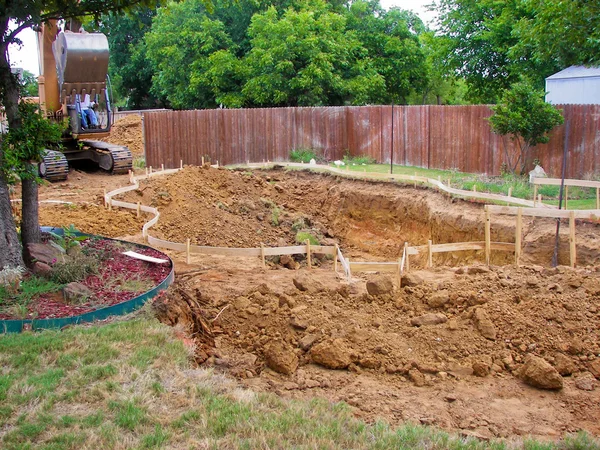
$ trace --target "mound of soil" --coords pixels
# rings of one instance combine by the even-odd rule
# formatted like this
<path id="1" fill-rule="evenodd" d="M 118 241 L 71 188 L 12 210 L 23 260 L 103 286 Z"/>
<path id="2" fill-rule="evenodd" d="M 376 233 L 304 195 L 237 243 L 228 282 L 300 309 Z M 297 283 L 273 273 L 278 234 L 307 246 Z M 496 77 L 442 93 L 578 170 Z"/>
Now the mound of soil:
<path id="1" fill-rule="evenodd" d="M 128 147 L 134 157 L 144 155 L 142 131 L 142 119 L 140 115 L 136 114 L 129 114 L 113 124 L 110 134 L 104 141 L 114 144 Z"/>
<path id="2" fill-rule="evenodd" d="M 561 405 L 551 419 L 544 417 L 545 426 L 563 431 L 584 428 L 597 434 L 600 430 L 592 418 L 600 415 L 600 390 L 585 392 L 575 387 L 569 376 L 594 373 L 600 365 L 600 308 L 597 303 L 600 295 L 600 266 L 593 270 L 547 269 L 535 267 L 474 267 L 411 272 L 407 280 L 412 284 L 390 294 L 375 296 L 367 294 L 364 283 L 350 286 L 340 283 L 331 272 L 315 271 L 304 274 L 318 290 L 300 291 L 290 278 L 299 272 L 270 270 L 266 273 L 290 274 L 286 281 L 269 282 L 268 274 L 265 282 L 232 295 L 223 287 L 205 307 L 205 314 L 213 317 L 222 310 L 214 325 L 215 351 L 209 363 L 226 368 L 250 386 L 296 397 L 317 395 L 348 402 L 367 418 L 384 416 L 392 420 L 419 420 L 427 416 L 426 423 L 476 432 L 480 437 L 503 436 L 516 433 L 547 434 L 549 429 L 533 431 L 540 413 L 527 404 L 528 396 L 539 398 L 519 381 L 519 373 L 529 354 L 545 359 L 565 377 L 565 387 L 557 400 Z M 484 383 L 502 391 L 504 381 L 513 380 L 512 391 L 494 392 L 495 396 L 520 399 L 491 409 L 483 416 L 472 412 L 468 404 L 452 407 L 456 395 L 424 410 L 423 405 L 406 403 L 406 388 L 428 388 L 433 396 L 440 391 L 458 391 L 469 386 L 472 395 L 483 395 L 476 386 Z M 414 321 L 427 315 L 444 318 L 436 321 Z M 273 360 L 298 362 L 287 366 L 273 364 Z M 515 431 L 515 425 L 532 428 L 522 432 Z M 515 385 L 524 392 L 515 393 Z"/>
<path id="3" fill-rule="evenodd" d="M 40 205 L 39 214 L 40 225 L 47 226 L 66 228 L 73 224 L 77 230 L 86 233 L 95 234 L 108 237 L 117 237 L 133 235 L 140 233 L 144 223 L 148 220 L 148 216 L 143 213 L 139 219 L 135 213 L 128 210 L 115 208 L 110 212 L 102 206 L 91 204 L 50 204 L 44 203 Z"/>
<path id="4" fill-rule="evenodd" d="M 142 183 L 138 192 L 126 194 L 128 201 L 154 205 L 161 211 L 161 219 L 151 232 L 166 240 L 185 242 L 187 238 L 200 245 L 236 247 L 256 247 L 263 243 L 268 246 L 294 244 L 297 231 L 308 231 L 326 245 L 332 245 L 334 236 L 341 242 L 345 251 L 349 250 L 362 259 L 395 260 L 401 256 L 405 240 L 412 245 L 425 245 L 430 238 L 434 243 L 480 241 L 484 239 L 483 205 L 452 199 L 433 191 L 384 183 L 354 181 L 327 175 L 295 171 L 236 171 L 207 168 L 189 167 L 171 176 L 153 178 Z M 550 264 L 552 255 L 556 222 L 549 219 L 525 219 L 522 263 Z M 595 262 L 600 256 L 600 230 L 595 223 L 578 223 L 577 230 L 578 263 L 582 265 Z M 515 217 L 493 216 L 492 241 L 514 242 Z M 482 258 L 481 251 L 434 255 L 434 264 L 469 264 Z M 561 229 L 559 260 L 561 264 L 569 264 L 568 227 L 564 225 Z M 512 253 L 492 252 L 492 263 L 505 264 L 513 261 Z"/>

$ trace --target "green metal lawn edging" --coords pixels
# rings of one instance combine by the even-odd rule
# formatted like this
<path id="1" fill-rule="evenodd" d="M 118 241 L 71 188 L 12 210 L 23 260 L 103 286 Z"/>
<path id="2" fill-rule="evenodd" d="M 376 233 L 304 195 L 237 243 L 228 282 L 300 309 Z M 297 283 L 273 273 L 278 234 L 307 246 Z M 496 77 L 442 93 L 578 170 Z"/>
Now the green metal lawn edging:
<path id="1" fill-rule="evenodd" d="M 10 320 L 0 320 L 0 333 L 17 333 L 21 332 L 25 329 L 30 330 L 38 330 L 62 328 L 66 326 L 96 321 L 104 320 L 112 316 L 117 316 L 127 314 L 141 307 L 149 299 L 153 298 L 161 291 L 166 289 L 174 280 L 174 266 L 172 260 L 166 255 L 171 266 L 171 270 L 165 279 L 158 285 L 152 289 L 127 301 L 75 316 L 60 318 L 38 319 Z M 64 230 L 60 228 L 42 227 L 42 231 L 51 231 L 59 235 L 63 234 Z M 77 233 L 78 236 L 100 237 L 104 239 L 108 239 L 120 242 L 127 242 L 85 233 Z M 145 248 L 151 247 L 141 244 L 128 242 L 126 243 Z"/>

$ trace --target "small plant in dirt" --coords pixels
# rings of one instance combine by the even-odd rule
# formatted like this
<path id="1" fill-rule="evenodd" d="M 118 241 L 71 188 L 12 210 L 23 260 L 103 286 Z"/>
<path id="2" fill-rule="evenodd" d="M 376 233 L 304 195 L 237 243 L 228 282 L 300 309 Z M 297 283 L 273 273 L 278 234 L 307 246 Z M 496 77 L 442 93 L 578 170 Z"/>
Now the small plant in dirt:
<path id="1" fill-rule="evenodd" d="M 323 159 L 315 150 L 303 148 L 298 148 L 300 149 L 295 149 L 291 150 L 290 155 L 290 161 L 295 162 L 309 163 L 313 159 L 318 162 L 318 161 Z"/>
<path id="2" fill-rule="evenodd" d="M 294 222 L 291 227 L 294 232 L 298 232 L 303 229 L 307 228 L 309 225 L 306 218 L 302 217 L 301 217 L 294 221 Z"/>
<path id="3" fill-rule="evenodd" d="M 78 235 L 78 231 L 72 223 L 68 228 L 65 228 L 62 236 L 56 233 L 50 232 L 51 237 L 53 242 L 63 249 L 66 252 L 75 247 L 79 247 L 82 241 L 88 239 L 87 237 Z"/>
<path id="4" fill-rule="evenodd" d="M 300 244 L 304 244 L 308 239 L 310 243 L 312 245 L 319 245 L 320 243 L 318 239 L 312 234 L 308 232 L 304 231 L 302 231 L 297 233 L 295 238 L 296 242 Z"/>
<path id="5" fill-rule="evenodd" d="M 281 212 L 279 207 L 276 206 L 272 208 L 271 213 L 271 224 L 274 226 L 279 226 L 279 220 L 280 212 Z"/>
<path id="6" fill-rule="evenodd" d="M 145 157 L 141 156 L 143 157 L 138 157 L 133 160 L 133 165 L 134 169 L 144 169 L 146 166 Z"/>

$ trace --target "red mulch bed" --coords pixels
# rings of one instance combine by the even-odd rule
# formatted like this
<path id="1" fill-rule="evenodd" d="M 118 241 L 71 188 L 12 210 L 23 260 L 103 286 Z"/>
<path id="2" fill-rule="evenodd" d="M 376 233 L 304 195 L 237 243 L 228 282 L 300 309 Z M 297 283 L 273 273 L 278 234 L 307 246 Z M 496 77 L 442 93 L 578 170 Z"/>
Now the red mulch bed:
<path id="1" fill-rule="evenodd" d="M 82 241 L 81 246 L 84 253 L 109 255 L 106 259 L 101 260 L 98 273 L 90 276 L 79 282 L 90 289 L 93 293 L 88 302 L 80 304 L 68 304 L 63 301 L 61 292 L 43 294 L 29 302 L 27 306 L 29 313 L 27 317 L 14 317 L 7 313 L 0 313 L 0 320 L 23 319 L 38 319 L 61 318 L 79 315 L 130 300 L 156 286 L 166 278 L 171 270 L 171 263 L 159 264 L 147 262 L 124 255 L 124 251 L 132 250 L 144 255 L 162 259 L 169 259 L 166 255 L 154 249 L 142 247 L 106 239 L 99 239 L 95 238 Z M 131 280 L 143 280 L 147 286 L 139 291 L 120 290 L 118 285 Z"/>

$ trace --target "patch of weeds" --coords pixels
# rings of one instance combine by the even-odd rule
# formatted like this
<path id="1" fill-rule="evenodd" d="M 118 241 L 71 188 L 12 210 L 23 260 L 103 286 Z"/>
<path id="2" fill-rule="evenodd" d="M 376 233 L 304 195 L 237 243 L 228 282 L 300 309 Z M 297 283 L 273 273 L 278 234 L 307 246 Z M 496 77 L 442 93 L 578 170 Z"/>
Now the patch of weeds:
<path id="1" fill-rule="evenodd" d="M 347 165 L 367 165 L 374 164 L 378 161 L 374 158 L 366 155 L 350 156 L 348 149 L 343 158 L 343 162 Z"/>
<path id="2" fill-rule="evenodd" d="M 141 448 L 162 448 L 168 440 L 170 436 L 168 432 L 164 430 L 158 423 L 155 427 L 154 432 L 146 435 L 142 436 L 141 441 Z"/>
<path id="3" fill-rule="evenodd" d="M 273 226 L 277 226 L 279 225 L 280 209 L 276 206 L 272 208 L 271 213 L 271 223 Z"/>
<path id="4" fill-rule="evenodd" d="M 118 371 L 113 365 L 109 364 L 107 365 L 92 365 L 83 367 L 81 371 L 87 383 L 104 379 L 112 376 L 117 374 Z"/>
<path id="5" fill-rule="evenodd" d="M 261 203 L 266 207 L 270 209 L 277 207 L 277 205 L 270 199 L 264 198 L 260 198 Z"/>
<path id="6" fill-rule="evenodd" d="M 177 428 L 186 428 L 191 425 L 201 420 L 201 414 L 197 411 L 191 410 L 193 411 L 187 411 L 182 414 L 179 418 L 172 422 L 172 427 Z"/>
<path id="7" fill-rule="evenodd" d="M 161 383 L 157 381 L 156 381 L 152 383 L 150 387 L 151 391 L 157 396 L 160 396 L 163 392 L 164 394 L 165 390 Z"/>
<path id="8" fill-rule="evenodd" d="M 317 153 L 314 149 L 302 148 L 297 149 L 290 150 L 290 161 L 295 162 L 309 163 L 312 158 L 316 160 L 321 159 Z"/>
<path id="9" fill-rule="evenodd" d="M 308 232 L 298 232 L 295 238 L 296 242 L 300 244 L 304 244 L 308 239 L 311 245 L 319 245 L 320 243 L 318 239 L 310 233 Z"/>
<path id="10" fill-rule="evenodd" d="M 129 363 L 140 370 L 144 370 L 158 358 L 159 354 L 159 349 L 152 347 L 140 347 L 135 353 L 131 359 L 130 357 Z"/>
<path id="11" fill-rule="evenodd" d="M 59 418 L 58 424 L 60 427 L 67 428 L 71 427 L 77 423 L 78 421 L 75 417 L 68 415 L 64 415 Z"/>
<path id="12" fill-rule="evenodd" d="M 145 157 L 141 156 L 143 157 L 138 157 L 134 158 L 133 163 L 134 170 L 135 169 L 145 169 L 146 165 Z"/>
<path id="13" fill-rule="evenodd" d="M 38 298 L 40 295 L 59 291 L 62 287 L 61 284 L 35 276 L 30 276 L 23 280 L 16 291 L 9 290 L 4 286 L 0 286 L 0 311 L 6 311 L 20 319 L 28 318 L 29 314 L 27 306 L 32 300 Z"/>
<path id="14" fill-rule="evenodd" d="M 85 441 L 86 437 L 86 433 L 80 433 L 71 432 L 59 434 L 51 438 L 44 446 L 40 447 L 40 449 L 45 450 L 56 450 L 73 449 L 77 449 L 81 447 L 81 443 Z"/>
<path id="15" fill-rule="evenodd" d="M 121 428 L 126 430 L 133 431 L 139 426 L 147 423 L 148 419 L 145 409 L 138 406 L 136 400 L 130 401 L 110 401 L 108 406 L 110 410 L 115 412 L 114 423 Z"/>
<path id="16" fill-rule="evenodd" d="M 245 423 L 252 417 L 252 411 L 248 405 L 235 401 L 223 396 L 215 396 L 214 394 L 208 397 L 205 405 L 208 416 L 207 424 L 209 432 L 216 437 L 222 437 L 233 430 L 239 423 Z"/>
<path id="17" fill-rule="evenodd" d="M 102 363 L 110 361 L 117 358 L 119 356 L 120 352 L 115 348 L 113 346 L 106 343 L 101 343 L 96 346 L 93 351 L 86 352 L 82 359 L 82 363 L 86 365 L 97 363 Z"/>
<path id="18" fill-rule="evenodd" d="M 89 415 L 85 417 L 81 420 L 82 425 L 86 426 L 87 427 L 97 428 L 98 427 L 104 422 L 105 418 L 104 414 L 101 410 L 97 412 Z"/>
<path id="19" fill-rule="evenodd" d="M 7 405 L 0 405 L 0 426 L 1 426 L 11 417 L 13 413 L 13 409 L 11 406 Z"/>
<path id="20" fill-rule="evenodd" d="M 53 267 L 51 278 L 55 283 L 66 284 L 84 279 L 89 275 L 98 273 L 99 262 L 94 258 L 84 254 L 80 254 L 65 262 L 56 263 Z"/>
<path id="21" fill-rule="evenodd" d="M 293 223 L 291 229 L 295 232 L 297 232 L 308 227 L 310 225 L 309 224 L 306 218 L 302 217 L 300 217 Z"/>
<path id="22" fill-rule="evenodd" d="M 34 387 L 36 396 L 41 396 L 55 391 L 61 381 L 65 377 L 65 373 L 63 369 L 50 369 L 40 374 L 31 376 L 26 381 L 27 385 Z"/>

